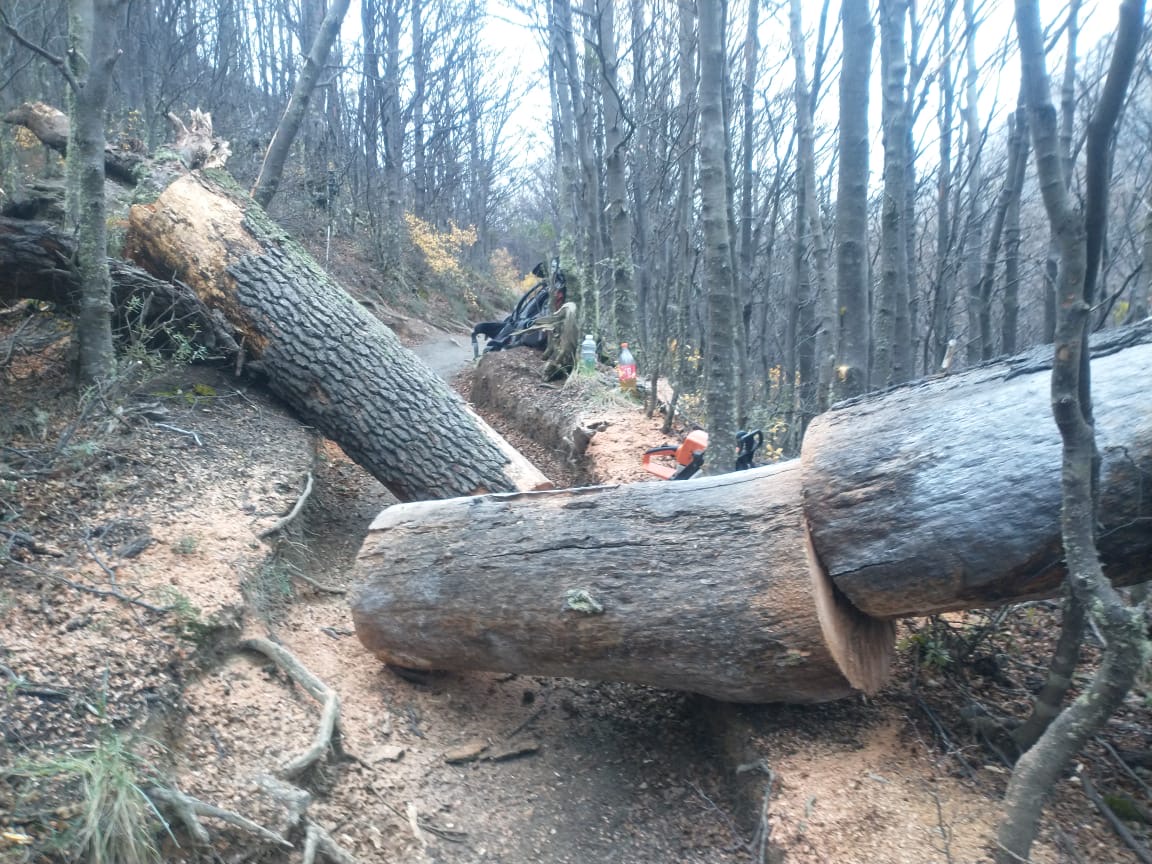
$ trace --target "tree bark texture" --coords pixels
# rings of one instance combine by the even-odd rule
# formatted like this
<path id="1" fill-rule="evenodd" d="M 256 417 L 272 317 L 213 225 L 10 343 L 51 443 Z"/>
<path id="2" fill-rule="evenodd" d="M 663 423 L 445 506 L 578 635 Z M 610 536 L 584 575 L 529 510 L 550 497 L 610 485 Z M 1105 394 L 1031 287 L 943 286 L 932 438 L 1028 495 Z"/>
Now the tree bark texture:
<path id="1" fill-rule="evenodd" d="M 478 669 L 625 680 L 694 691 L 733 701 L 819 701 L 877 687 L 886 675 L 892 632 L 886 618 L 1000 604 L 1057 593 L 1061 586 L 1059 436 L 1049 420 L 1048 384 L 1051 359 L 1041 351 L 955 376 L 920 382 L 834 407 L 811 424 L 801 459 L 746 472 L 686 481 L 425 503 L 389 508 L 373 524 L 359 557 L 353 615 L 361 642 L 389 662 L 420 668 Z M 1138 494 L 1152 469 L 1152 422 L 1142 384 L 1152 370 L 1151 323 L 1115 333 L 1094 363 L 1099 396 L 1098 427 L 1105 455 L 1101 512 L 1103 560 L 1115 579 L 1145 580 L 1152 543 L 1149 496 Z"/>
<path id="2" fill-rule="evenodd" d="M 805 509 L 819 559 L 837 586 L 855 606 L 871 616 L 889 618 L 992 605 L 1057 593 L 1065 576 L 1060 536 L 1060 435 L 1051 422 L 1048 372 L 1052 367 L 1051 346 L 1041 346 L 1035 351 L 955 376 L 923 380 L 892 391 L 877 399 L 841 403 L 811 425 L 803 447 Z M 1092 367 L 1097 400 L 1096 426 L 1101 449 L 1100 552 L 1110 577 L 1119 585 L 1148 579 L 1147 561 L 1152 553 L 1152 508 L 1145 488 L 1152 465 L 1152 430 L 1143 370 L 1152 371 L 1152 325 L 1146 324 L 1112 334 L 1098 345 Z"/>
<path id="3" fill-rule="evenodd" d="M 885 679 L 894 630 L 840 605 L 810 558 L 800 506 L 800 468 L 792 462 L 745 472 L 680 483 L 647 483 L 395 506 L 384 511 L 373 524 L 356 564 L 361 583 L 352 600 L 353 616 L 361 642 L 386 661 L 407 667 L 489 670 L 631 681 L 742 702 L 815 702 L 847 696 L 857 687 L 873 691 Z"/>
<path id="4" fill-rule="evenodd" d="M 153 204 L 132 207 L 127 244 L 131 257 L 156 274 L 176 275 L 230 322 L 249 358 L 258 361 L 271 389 L 292 406 L 302 419 L 323 431 L 402 500 L 453 496 L 537 486 L 542 479 L 510 477 L 507 456 L 476 424 L 460 401 L 434 373 L 401 345 L 395 335 L 334 283 L 303 250 L 278 231 L 252 203 L 238 203 L 204 175 L 187 175 L 170 184 Z"/>

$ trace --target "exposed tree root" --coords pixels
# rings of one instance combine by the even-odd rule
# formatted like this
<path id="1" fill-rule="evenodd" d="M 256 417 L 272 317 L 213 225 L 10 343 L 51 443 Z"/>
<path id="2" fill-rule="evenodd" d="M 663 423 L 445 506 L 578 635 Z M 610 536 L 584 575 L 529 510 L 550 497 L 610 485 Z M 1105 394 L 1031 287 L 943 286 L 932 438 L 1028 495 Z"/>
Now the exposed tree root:
<path id="1" fill-rule="evenodd" d="M 155 787 L 148 790 L 148 797 L 155 803 L 161 803 L 170 809 L 193 838 L 202 845 L 209 843 L 210 839 L 208 832 L 199 820 L 201 816 L 215 818 L 284 847 L 292 849 L 292 844 L 280 835 L 237 813 L 217 807 L 185 794 L 174 787 Z"/>
<path id="2" fill-rule="evenodd" d="M 281 766 L 278 777 L 264 777 L 259 784 L 291 811 L 293 828 L 304 824 L 303 864 L 324 860 L 337 864 L 357 864 L 356 859 L 333 839 L 327 830 L 307 817 L 306 810 L 311 799 L 307 791 L 286 781 L 299 776 L 321 759 L 330 747 L 339 749 L 339 699 L 336 693 L 300 662 L 290 651 L 268 639 L 254 638 L 242 641 L 240 648 L 262 653 L 323 706 L 320 722 L 312 743 L 305 751 Z M 198 843 L 207 844 L 210 836 L 198 818 L 204 816 L 217 818 L 284 847 L 292 848 L 293 844 L 280 835 L 238 814 L 204 803 L 173 788 L 161 787 L 149 790 L 149 798 L 169 808 Z"/>
<path id="3" fill-rule="evenodd" d="M 340 846 L 335 841 L 325 829 L 313 822 L 307 828 L 302 864 L 314 864 L 318 855 L 336 864 L 356 864 L 356 859 Z"/>
<path id="4" fill-rule="evenodd" d="M 288 650 L 267 639 L 254 638 L 243 641 L 239 647 L 264 654 L 323 706 L 320 722 L 312 743 L 305 751 L 282 765 L 279 774 L 288 780 L 297 777 L 321 759 L 329 747 L 338 746 L 340 705 L 338 695 L 308 669 Z"/>
<path id="5" fill-rule="evenodd" d="M 294 521 L 299 515 L 312 492 L 314 483 L 313 475 L 311 471 L 307 475 L 304 490 L 289 513 L 267 529 L 260 531 L 257 535 L 259 539 L 264 539 L 282 530 Z"/>

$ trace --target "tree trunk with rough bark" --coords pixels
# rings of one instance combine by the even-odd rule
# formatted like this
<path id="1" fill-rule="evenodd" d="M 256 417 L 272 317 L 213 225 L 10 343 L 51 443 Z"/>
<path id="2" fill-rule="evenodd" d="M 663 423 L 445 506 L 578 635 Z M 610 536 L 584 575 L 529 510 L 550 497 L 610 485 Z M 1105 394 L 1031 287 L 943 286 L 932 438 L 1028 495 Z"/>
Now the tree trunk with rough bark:
<path id="1" fill-rule="evenodd" d="M 223 348 L 239 346 L 239 364 L 254 372 L 304 420 L 326 434 L 402 500 L 452 497 L 483 492 L 549 488 L 549 481 L 461 401 L 434 372 L 400 344 L 395 335 L 338 286 L 300 246 L 289 239 L 228 177 L 212 170 L 184 173 L 170 163 L 153 164 L 148 187 L 162 190 L 152 202 L 131 207 L 125 245 L 127 257 L 163 281 L 182 283 L 172 302 L 202 303 L 202 319 Z M 63 298 L 73 303 L 79 279 L 71 263 L 72 242 L 43 225 L 4 219 L 0 224 L 0 296 Z M 136 276 L 116 266 L 113 284 L 124 283 L 123 291 L 147 290 Z M 202 151 L 206 148 L 180 141 L 182 149 Z"/>
<path id="2" fill-rule="evenodd" d="M 920 380 L 876 398 L 836 405 L 813 423 L 804 442 L 805 506 L 819 558 L 838 587 L 860 610 L 878 617 L 898 617 L 974 607 L 1057 593 L 1065 577 L 1060 542 L 1060 435 L 1050 420 L 1048 372 L 1052 369 L 1051 346 L 1041 346 L 1027 353 L 959 375 Z M 1148 496 L 1140 491 L 1152 466 L 1152 430 L 1139 428 L 1150 420 L 1142 369 L 1152 369 L 1152 324 L 1119 331 L 1100 342 L 1092 368 L 1098 399 L 1098 433 L 1102 451 L 1101 550 L 1111 578 L 1127 584 L 1148 578 L 1147 562 L 1152 540 Z"/>
<path id="3" fill-rule="evenodd" d="M 401 345 L 393 333 L 334 283 L 303 249 L 287 238 L 259 209 L 232 196 L 206 176 L 187 175 L 168 186 L 152 204 L 132 207 L 127 242 L 131 258 L 156 274 L 175 274 L 209 305 L 220 310 L 241 337 L 237 339 L 276 393 L 304 420 L 320 429 L 404 501 L 514 489 L 523 483 L 507 471 L 508 457 L 480 428 L 463 404 L 429 368 Z M 544 482 L 540 476 L 526 479 L 530 488 Z"/>

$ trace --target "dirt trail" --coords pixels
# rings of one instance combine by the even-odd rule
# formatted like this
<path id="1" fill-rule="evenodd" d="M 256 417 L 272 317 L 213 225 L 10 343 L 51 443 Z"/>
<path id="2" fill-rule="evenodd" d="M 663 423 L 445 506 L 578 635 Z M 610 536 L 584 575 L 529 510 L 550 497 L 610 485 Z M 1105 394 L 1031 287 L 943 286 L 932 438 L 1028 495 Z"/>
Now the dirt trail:
<path id="1" fill-rule="evenodd" d="M 492 674 L 444 674 L 419 682 L 406 681 L 365 653 L 354 637 L 344 596 L 304 590 L 269 630 L 341 696 L 345 749 L 360 762 L 345 763 L 309 811 L 361 860 L 540 862 L 731 862 L 748 860 L 722 795 L 725 780 L 706 738 L 696 698 L 630 686 Z M 268 664 L 240 655 L 189 690 L 192 711 L 185 738 L 218 749 L 214 781 L 202 777 L 190 787 L 213 801 L 254 793 L 254 779 L 289 753 L 307 746 L 316 709 L 268 672 Z M 392 500 L 386 490 L 329 444 L 321 449 L 315 496 L 303 534 L 308 551 L 299 562 L 309 577 L 330 586 L 344 586 L 369 521 Z M 451 375 L 471 362 L 471 348 L 448 334 L 433 333 L 416 351 L 443 375 Z M 455 749 L 460 755 L 486 746 L 477 760 L 449 763 L 444 756 Z M 411 813 L 429 828 L 416 833 L 411 826 Z M 264 635 L 268 627 L 255 623 L 249 635 Z M 249 764 L 222 754 L 244 754 Z M 226 789 L 218 782 L 230 774 Z"/>

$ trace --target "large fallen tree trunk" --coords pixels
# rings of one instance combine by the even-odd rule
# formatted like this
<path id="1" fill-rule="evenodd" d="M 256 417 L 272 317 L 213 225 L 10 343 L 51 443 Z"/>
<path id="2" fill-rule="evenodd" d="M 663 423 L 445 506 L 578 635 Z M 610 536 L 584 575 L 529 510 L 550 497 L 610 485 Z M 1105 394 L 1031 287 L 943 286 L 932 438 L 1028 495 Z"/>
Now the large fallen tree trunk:
<path id="1" fill-rule="evenodd" d="M 463 404 L 431 369 L 401 345 L 393 333 L 334 283 L 303 249 L 287 237 L 222 171 L 184 172 L 172 161 L 150 166 L 142 162 L 133 172 L 159 191 L 150 203 L 135 204 L 130 211 L 125 255 L 161 281 L 176 280 L 210 310 L 215 330 L 226 331 L 247 369 L 256 373 L 305 421 L 325 433 L 402 500 L 451 497 L 487 492 L 547 488 L 552 484 L 542 474 Z M 21 232 L 11 220 L 0 228 L 0 296 L 68 298 L 76 285 L 67 242 L 42 226 Z M 9 122 L 22 122 L 34 131 L 60 127 L 47 105 L 23 116 L 8 115 Z M 212 142 L 177 142 L 180 153 L 212 150 Z M 59 145 L 57 134 L 44 142 Z"/>
<path id="2" fill-rule="evenodd" d="M 958 376 L 916 382 L 879 396 L 838 405 L 812 421 L 803 444 L 805 512 L 818 556 L 839 589 L 862 611 L 880 617 L 897 617 L 992 605 L 1058 593 L 1065 580 L 1060 528 L 1061 438 L 1050 411 L 1051 346 L 1042 346 L 1008 361 L 987 365 Z M 1148 388 L 1152 367 L 1152 321 L 1094 337 L 1092 371 L 1097 437 L 1101 460 L 1098 544 L 1101 559 L 1115 585 L 1152 579 L 1152 415 Z"/>
<path id="3" fill-rule="evenodd" d="M 800 468 L 795 462 L 691 483 L 649 483 L 397 505 L 384 511 L 372 525 L 357 566 L 368 577 L 352 603 L 359 639 L 388 663 L 415 668 L 483 669 L 631 681 L 698 692 L 732 701 L 819 701 L 849 695 L 854 687 L 873 691 L 882 681 L 892 643 L 891 625 L 865 618 L 837 602 L 824 578 L 812 568 L 800 505 Z"/>
<path id="4" fill-rule="evenodd" d="M 270 387 L 304 419 L 338 442 L 351 458 L 367 468 L 403 501 L 539 486 L 547 482 L 539 475 L 515 478 L 506 469 L 509 459 L 433 371 L 401 345 L 393 333 L 332 281 L 305 251 L 269 222 L 260 209 L 208 176 L 190 174 L 173 181 L 152 204 L 132 206 L 129 222 L 128 257 L 155 273 L 174 273 L 211 307 L 220 310 L 241 336 L 238 340 L 266 377 Z M 527 461 L 516 467 L 529 471 Z"/>
<path id="5" fill-rule="evenodd" d="M 626 680 L 690 690 L 733 701 L 808 701 L 839 698 L 851 687 L 870 691 L 885 679 L 893 630 L 883 619 L 1055 594 L 1060 589 L 1059 516 L 1059 438 L 1048 408 L 1049 348 L 960 375 L 919 382 L 840 406 L 811 425 L 801 459 L 764 469 L 700 480 L 402 505 L 379 515 L 360 553 L 353 616 L 362 643 L 390 663 L 427 668 L 480 669 Z M 1099 435 L 1103 455 L 1100 552 L 1110 574 L 1121 582 L 1148 579 L 1152 550 L 1152 419 L 1145 387 L 1152 370 L 1151 322 L 1101 341 L 1093 367 Z"/>

